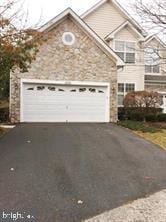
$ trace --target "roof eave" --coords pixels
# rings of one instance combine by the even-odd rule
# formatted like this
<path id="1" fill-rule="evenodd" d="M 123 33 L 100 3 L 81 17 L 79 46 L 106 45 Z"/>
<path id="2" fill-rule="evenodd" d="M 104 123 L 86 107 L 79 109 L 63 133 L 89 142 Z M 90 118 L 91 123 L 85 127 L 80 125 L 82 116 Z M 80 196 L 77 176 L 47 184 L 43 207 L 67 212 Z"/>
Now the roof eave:
<path id="1" fill-rule="evenodd" d="M 154 35 L 150 35 L 152 36 L 148 36 L 145 40 L 145 46 L 147 44 L 154 39 L 156 39 L 156 41 L 158 41 L 165 49 L 166 45 L 159 37 L 158 37 Z"/>

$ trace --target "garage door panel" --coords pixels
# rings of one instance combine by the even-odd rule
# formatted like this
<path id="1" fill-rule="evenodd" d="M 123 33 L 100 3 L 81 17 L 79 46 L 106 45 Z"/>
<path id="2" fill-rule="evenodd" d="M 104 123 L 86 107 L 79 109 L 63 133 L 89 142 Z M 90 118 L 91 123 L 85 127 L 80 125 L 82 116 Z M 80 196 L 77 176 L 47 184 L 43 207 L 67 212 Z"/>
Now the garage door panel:
<path id="1" fill-rule="evenodd" d="M 28 84 L 24 83 L 23 86 L 23 121 L 26 122 L 106 122 L 106 115 L 108 112 L 108 100 L 107 102 L 108 89 L 107 87 L 89 86 L 64 86 L 40 84 Z"/>

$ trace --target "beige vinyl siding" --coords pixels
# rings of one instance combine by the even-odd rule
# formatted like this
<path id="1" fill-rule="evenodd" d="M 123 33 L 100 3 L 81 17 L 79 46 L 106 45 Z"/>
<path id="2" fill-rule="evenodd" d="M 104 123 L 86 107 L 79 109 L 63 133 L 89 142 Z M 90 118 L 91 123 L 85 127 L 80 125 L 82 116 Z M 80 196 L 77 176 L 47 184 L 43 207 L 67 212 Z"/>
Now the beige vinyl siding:
<path id="1" fill-rule="evenodd" d="M 117 9 L 115 9 L 113 5 L 110 3 L 106 3 L 104 4 L 93 12 L 84 19 L 87 24 L 102 38 L 106 37 L 109 33 L 113 31 L 120 25 L 127 20 L 119 13 Z"/>
<path id="2" fill-rule="evenodd" d="M 136 56 L 136 63 L 134 64 L 126 64 L 124 68 L 119 70 L 118 73 L 118 83 L 134 83 L 135 85 L 135 90 L 137 91 L 144 90 L 144 79 L 145 71 L 143 57 L 143 50 L 141 50 L 142 45 L 140 44 L 138 40 L 138 36 L 128 27 L 124 27 L 123 29 L 118 32 L 115 36 L 115 38 L 112 43 L 112 47 L 114 48 L 114 42 L 115 40 L 128 41 L 135 42 L 136 46 L 136 52 L 135 50 Z"/>
<path id="3" fill-rule="evenodd" d="M 115 34 L 115 40 L 116 38 L 119 39 L 123 40 L 126 41 L 124 40 L 131 41 L 138 41 L 138 36 L 133 32 L 135 31 L 133 31 L 127 26 L 125 27 Z"/>
<path id="4" fill-rule="evenodd" d="M 152 40 L 148 42 L 149 43 L 145 45 L 147 46 L 147 45 L 151 46 L 155 46 L 161 48 L 163 48 L 161 44 L 155 39 L 152 39 Z"/>
<path id="5" fill-rule="evenodd" d="M 144 66 L 138 65 L 129 65 L 125 66 L 122 70 L 121 68 L 118 72 L 118 83 L 135 83 L 135 89 L 136 91 L 140 90 L 144 90 Z"/>

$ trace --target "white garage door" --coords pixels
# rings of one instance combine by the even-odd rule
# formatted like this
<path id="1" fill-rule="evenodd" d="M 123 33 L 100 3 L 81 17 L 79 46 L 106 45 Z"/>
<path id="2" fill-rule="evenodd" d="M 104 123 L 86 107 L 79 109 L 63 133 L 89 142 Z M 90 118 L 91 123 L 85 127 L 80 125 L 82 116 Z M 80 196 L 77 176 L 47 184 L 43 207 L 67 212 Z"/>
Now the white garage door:
<path id="1" fill-rule="evenodd" d="M 108 86 L 88 86 L 60 85 L 42 84 L 24 83 L 22 91 L 22 116 L 21 118 L 22 122 L 109 122 L 109 109 Z"/>

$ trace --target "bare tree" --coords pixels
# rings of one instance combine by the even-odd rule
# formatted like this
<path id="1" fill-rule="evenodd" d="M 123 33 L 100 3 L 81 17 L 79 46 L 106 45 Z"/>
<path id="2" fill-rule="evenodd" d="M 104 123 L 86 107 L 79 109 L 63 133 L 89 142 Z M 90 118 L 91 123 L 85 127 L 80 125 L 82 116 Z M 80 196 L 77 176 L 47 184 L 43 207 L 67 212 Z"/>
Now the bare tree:
<path id="1" fill-rule="evenodd" d="M 152 0 L 147 2 L 145 1 L 140 0 L 136 1 L 134 6 L 135 6 L 137 13 L 139 16 L 144 26 L 148 29 L 155 29 L 159 32 L 157 33 L 161 32 L 166 34 L 166 1 L 164 0 Z"/>
<path id="2" fill-rule="evenodd" d="M 147 63 L 147 67 L 151 65 L 155 66 L 160 65 L 162 72 L 166 72 L 165 70 L 166 58 L 166 45 L 163 44 L 166 44 L 166 1 L 164 0 L 154 0 L 148 1 L 139 0 L 135 1 L 134 6 L 139 17 L 143 27 L 148 31 L 161 38 L 162 38 L 162 41 L 159 40 L 157 45 L 147 45 L 144 50 L 145 56 L 145 62 Z"/>

